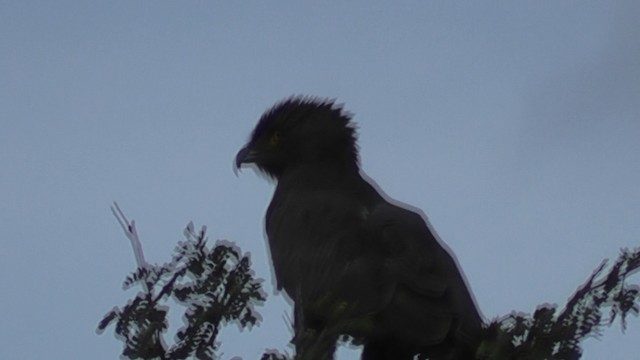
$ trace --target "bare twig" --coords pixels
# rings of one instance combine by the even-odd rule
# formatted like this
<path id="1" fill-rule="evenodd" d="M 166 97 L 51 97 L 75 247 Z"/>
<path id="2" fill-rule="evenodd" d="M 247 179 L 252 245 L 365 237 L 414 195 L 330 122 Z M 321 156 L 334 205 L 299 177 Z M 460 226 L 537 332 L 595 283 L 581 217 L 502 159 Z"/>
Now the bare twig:
<path id="1" fill-rule="evenodd" d="M 141 243 L 135 226 L 135 222 L 133 219 L 130 223 L 128 220 L 115 201 L 111 207 L 111 211 L 116 218 L 120 224 L 125 234 L 130 241 L 135 255 L 138 268 L 147 269 L 148 265 L 145 259 Z"/>

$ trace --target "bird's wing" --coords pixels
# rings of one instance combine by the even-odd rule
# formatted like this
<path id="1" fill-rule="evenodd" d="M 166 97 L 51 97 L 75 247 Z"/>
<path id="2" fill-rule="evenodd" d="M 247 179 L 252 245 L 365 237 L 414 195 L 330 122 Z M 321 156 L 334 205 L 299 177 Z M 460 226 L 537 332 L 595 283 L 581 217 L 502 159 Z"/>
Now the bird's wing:
<path id="1" fill-rule="evenodd" d="M 422 296 L 436 298 L 443 297 L 449 285 L 447 270 L 444 257 L 448 257 L 423 220 L 418 214 L 383 201 L 374 208 L 367 220 L 367 225 L 374 237 L 375 241 L 381 244 L 388 251 L 385 260 L 386 267 L 390 273 L 394 275 L 396 281 Z"/>
<path id="2" fill-rule="evenodd" d="M 394 282 L 393 288 L 395 292 L 380 313 L 381 323 L 390 333 L 402 335 L 426 346 L 439 343 L 453 332 L 459 332 L 461 326 L 466 328 L 466 323 L 479 324 L 479 318 L 473 302 L 455 262 L 446 250 L 442 247 L 421 216 L 416 213 L 391 204 L 384 200 L 371 209 L 366 225 L 373 241 L 387 250 L 387 255 L 384 260 L 388 281 Z"/>

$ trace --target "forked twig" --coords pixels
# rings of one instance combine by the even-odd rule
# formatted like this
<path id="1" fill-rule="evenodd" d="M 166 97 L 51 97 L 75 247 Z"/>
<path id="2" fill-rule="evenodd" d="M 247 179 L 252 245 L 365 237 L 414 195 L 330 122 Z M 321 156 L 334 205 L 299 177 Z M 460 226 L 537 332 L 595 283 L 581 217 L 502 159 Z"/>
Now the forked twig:
<path id="1" fill-rule="evenodd" d="M 130 241 L 135 255 L 138 268 L 144 269 L 148 269 L 148 265 L 145 259 L 141 243 L 136 229 L 134 220 L 129 221 L 124 214 L 115 201 L 111 207 L 110 207 L 113 214 L 115 216 L 123 230 L 126 236 Z"/>

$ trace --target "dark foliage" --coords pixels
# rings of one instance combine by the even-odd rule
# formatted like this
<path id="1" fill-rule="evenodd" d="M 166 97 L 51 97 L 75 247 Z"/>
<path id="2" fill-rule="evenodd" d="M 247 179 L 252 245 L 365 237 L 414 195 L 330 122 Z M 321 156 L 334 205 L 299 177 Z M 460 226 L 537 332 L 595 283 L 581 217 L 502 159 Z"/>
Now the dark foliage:
<path id="1" fill-rule="evenodd" d="M 235 322 L 242 327 L 256 325 L 260 317 L 252 307 L 265 301 L 259 281 L 253 279 L 248 257 L 242 255 L 240 250 L 229 243 L 219 242 L 213 249 L 207 248 L 204 228 L 196 234 L 190 224 L 185 230 L 186 241 L 179 243 L 172 261 L 161 266 L 153 265 L 138 269 L 125 279 L 124 289 L 141 284 L 145 290 L 140 292 L 122 308 L 115 308 L 106 314 L 97 327 L 100 332 L 115 321 L 115 333 L 124 343 L 123 356 L 132 359 L 210 359 L 215 357 L 216 337 L 224 323 Z M 515 312 L 491 323 L 483 330 L 483 340 L 478 348 L 476 360 L 578 360 L 582 354 L 581 343 L 587 338 L 601 335 L 604 328 L 619 318 L 624 331 L 628 315 L 638 316 L 640 309 L 640 288 L 627 282 L 628 278 L 640 269 L 640 248 L 633 251 L 624 250 L 609 268 L 604 261 L 569 299 L 562 311 L 551 305 L 542 305 L 531 315 Z M 167 346 L 164 341 L 167 324 L 166 316 L 169 309 L 165 304 L 171 298 L 186 307 L 184 327 L 177 332 L 175 345 Z M 261 356 L 261 360 L 289 360 L 290 357 L 272 349 Z"/>
<path id="2" fill-rule="evenodd" d="M 580 345 L 586 338 L 601 335 L 603 326 L 611 326 L 615 319 L 620 318 L 622 329 L 626 328 L 626 319 L 629 314 L 637 316 L 640 310 L 639 286 L 627 284 L 626 279 L 640 268 L 640 248 L 633 251 L 623 250 L 618 258 L 605 273 L 606 262 L 602 263 L 593 273 L 582 286 L 578 288 L 561 311 L 550 305 L 542 305 L 531 315 L 513 313 L 499 320 L 493 322 L 486 328 L 484 340 L 478 351 L 477 359 L 496 360 L 533 360 L 544 359 L 571 360 L 580 359 L 582 352 Z"/>
<path id="3" fill-rule="evenodd" d="M 171 262 L 161 266 L 149 265 L 136 271 L 127 277 L 123 285 L 125 289 L 140 284 L 145 289 L 139 293 L 122 308 L 115 308 L 104 316 L 97 329 L 101 331 L 115 321 L 115 333 L 124 343 L 123 356 L 132 359 L 185 359 L 189 357 L 200 359 L 213 359 L 217 348 L 216 338 L 223 324 L 233 322 L 242 327 L 255 325 L 260 317 L 253 307 L 266 299 L 261 289 L 261 281 L 254 279 L 248 256 L 242 254 L 238 248 L 227 242 L 218 241 L 215 247 L 208 248 L 204 228 L 196 234 L 191 223 L 185 230 L 186 240 L 179 243 Z M 168 326 L 166 316 L 169 308 L 165 304 L 171 299 L 186 307 L 184 317 L 186 325 L 177 332 L 175 345 L 167 346 L 163 339 Z"/>

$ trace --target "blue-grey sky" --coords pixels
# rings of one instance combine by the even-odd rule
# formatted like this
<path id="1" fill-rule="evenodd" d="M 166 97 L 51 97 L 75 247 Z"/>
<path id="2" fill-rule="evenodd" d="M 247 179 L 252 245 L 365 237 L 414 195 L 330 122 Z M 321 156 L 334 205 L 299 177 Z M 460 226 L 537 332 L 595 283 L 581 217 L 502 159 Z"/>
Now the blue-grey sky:
<path id="1" fill-rule="evenodd" d="M 122 279 L 136 265 L 130 246 L 108 208 L 116 199 L 128 216 L 136 220 L 148 262 L 166 261 L 188 222 L 208 226 L 211 240 L 229 238 L 251 254 L 257 276 L 264 278 L 269 298 L 262 309 L 263 324 L 249 333 L 229 329 L 223 336 L 222 358 L 257 359 L 265 348 L 284 349 L 289 337 L 286 320 L 289 309 L 281 295 L 273 295 L 261 221 L 274 185 L 249 170 L 233 176 L 232 160 L 262 112 L 278 100 L 296 93 L 335 98 L 354 114 L 359 125 L 362 168 L 389 196 L 423 209 L 443 240 L 454 250 L 485 316 L 491 318 L 514 310 L 532 312 L 539 303 L 563 303 L 604 258 L 615 258 L 619 248 L 640 246 L 640 1 L 433 2 L 413 1 L 380 2 L 208 1 L 0 1 L 0 274 L 0 359 L 115 359 L 122 346 L 112 335 L 113 327 L 98 337 L 94 329 L 104 313 L 135 294 L 121 291 Z M 585 343 L 585 359 L 634 359 L 640 351 L 640 318 L 631 318 L 625 335 L 617 325 Z M 343 350 L 338 359 L 356 359 L 357 352 Z"/>

